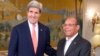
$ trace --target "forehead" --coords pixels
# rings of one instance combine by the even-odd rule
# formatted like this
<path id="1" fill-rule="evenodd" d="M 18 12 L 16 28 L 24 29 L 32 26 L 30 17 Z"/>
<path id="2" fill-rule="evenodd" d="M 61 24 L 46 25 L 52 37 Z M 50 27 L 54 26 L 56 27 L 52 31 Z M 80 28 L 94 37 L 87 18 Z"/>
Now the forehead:
<path id="1" fill-rule="evenodd" d="M 27 10 L 32 11 L 39 11 L 39 9 L 34 7 L 31 7 Z"/>
<path id="2" fill-rule="evenodd" d="M 76 19 L 73 17 L 68 17 L 65 21 L 65 23 L 76 23 Z"/>
<path id="3" fill-rule="evenodd" d="M 31 7 L 30 6 L 29 10 L 39 10 L 39 8 Z"/>

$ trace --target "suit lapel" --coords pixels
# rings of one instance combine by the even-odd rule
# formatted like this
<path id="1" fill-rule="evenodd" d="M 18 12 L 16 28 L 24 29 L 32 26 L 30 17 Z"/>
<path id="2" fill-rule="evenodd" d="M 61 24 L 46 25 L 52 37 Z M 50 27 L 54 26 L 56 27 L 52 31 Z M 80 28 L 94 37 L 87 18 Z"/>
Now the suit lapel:
<path id="1" fill-rule="evenodd" d="M 64 49 L 66 41 L 64 38 L 63 41 L 60 46 L 61 46 L 60 49 L 62 51 L 59 52 L 59 56 L 64 56 Z"/>
<path id="2" fill-rule="evenodd" d="M 24 30 L 22 30 L 26 33 L 25 36 L 27 38 L 29 46 L 34 53 L 33 42 L 32 44 L 32 39 L 29 27 L 27 20 L 24 24 Z"/>
<path id="3" fill-rule="evenodd" d="M 68 51 L 67 51 L 65 56 L 66 56 L 77 48 L 79 43 L 80 38 L 79 35 L 72 41 L 72 42 L 68 49 Z"/>

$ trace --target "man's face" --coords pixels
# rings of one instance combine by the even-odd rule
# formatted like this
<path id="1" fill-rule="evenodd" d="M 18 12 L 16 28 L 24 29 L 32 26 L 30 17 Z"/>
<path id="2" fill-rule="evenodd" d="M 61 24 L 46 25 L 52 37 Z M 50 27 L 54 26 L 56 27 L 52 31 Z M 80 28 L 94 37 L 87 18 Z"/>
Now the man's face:
<path id="1" fill-rule="evenodd" d="M 71 37 L 75 35 L 78 31 L 79 29 L 79 25 L 77 25 L 76 20 L 72 17 L 68 18 L 67 19 L 63 25 L 63 29 L 66 37 Z"/>
<path id="2" fill-rule="evenodd" d="M 29 9 L 27 12 L 27 16 L 30 23 L 35 24 L 37 22 L 38 22 L 40 16 L 40 12 L 38 8 L 32 8 L 34 7 L 30 8 Z"/>

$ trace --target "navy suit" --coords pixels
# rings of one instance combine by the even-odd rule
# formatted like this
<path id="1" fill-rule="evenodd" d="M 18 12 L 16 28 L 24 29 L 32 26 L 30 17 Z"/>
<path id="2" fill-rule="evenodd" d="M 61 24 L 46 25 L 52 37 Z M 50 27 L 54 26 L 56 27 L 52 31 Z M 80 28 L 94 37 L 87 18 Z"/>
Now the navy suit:
<path id="1" fill-rule="evenodd" d="M 91 45 L 88 41 L 84 39 L 79 35 L 72 41 L 72 42 L 67 51 L 65 55 L 66 56 L 91 56 Z M 64 39 L 60 40 L 57 47 L 57 56 L 64 56 L 64 48 L 66 41 L 65 37 Z"/>
<path id="2" fill-rule="evenodd" d="M 35 55 L 33 46 L 30 32 L 28 24 L 28 21 L 26 21 L 16 26 L 12 29 L 10 42 L 8 52 L 8 56 L 44 56 L 44 52 L 50 56 L 55 56 L 56 55 L 56 51 L 52 48 L 51 49 L 50 42 L 50 33 L 49 28 L 40 23 L 38 23 L 39 30 L 38 35 L 39 36 L 38 39 L 38 46 L 37 50 L 36 55 Z"/>

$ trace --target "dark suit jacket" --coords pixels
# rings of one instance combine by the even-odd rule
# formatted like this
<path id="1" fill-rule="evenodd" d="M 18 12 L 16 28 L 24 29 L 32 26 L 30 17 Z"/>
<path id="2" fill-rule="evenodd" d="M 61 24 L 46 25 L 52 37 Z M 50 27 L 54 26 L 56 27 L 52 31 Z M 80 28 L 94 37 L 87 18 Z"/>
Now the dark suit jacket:
<path id="1" fill-rule="evenodd" d="M 28 24 L 28 22 L 26 21 L 14 27 L 11 33 L 11 37 L 8 51 L 8 56 L 39 56 L 44 56 L 44 52 L 48 54 L 50 56 L 55 56 L 56 52 L 52 47 L 51 49 L 50 42 L 50 33 L 49 28 L 45 26 L 40 23 L 38 23 L 39 30 L 38 34 L 39 32 L 38 37 L 39 35 L 38 42 L 39 40 L 38 44 L 38 48 L 36 54 L 37 55 L 35 55 L 34 50 L 32 43 L 31 35 L 30 32 Z"/>
<path id="2" fill-rule="evenodd" d="M 66 56 L 91 56 L 91 45 L 88 41 L 84 39 L 79 35 L 72 41 L 72 42 L 68 49 L 68 50 L 65 55 Z M 60 40 L 57 47 L 57 56 L 64 56 L 64 47 L 66 42 L 65 37 L 64 39 Z"/>

